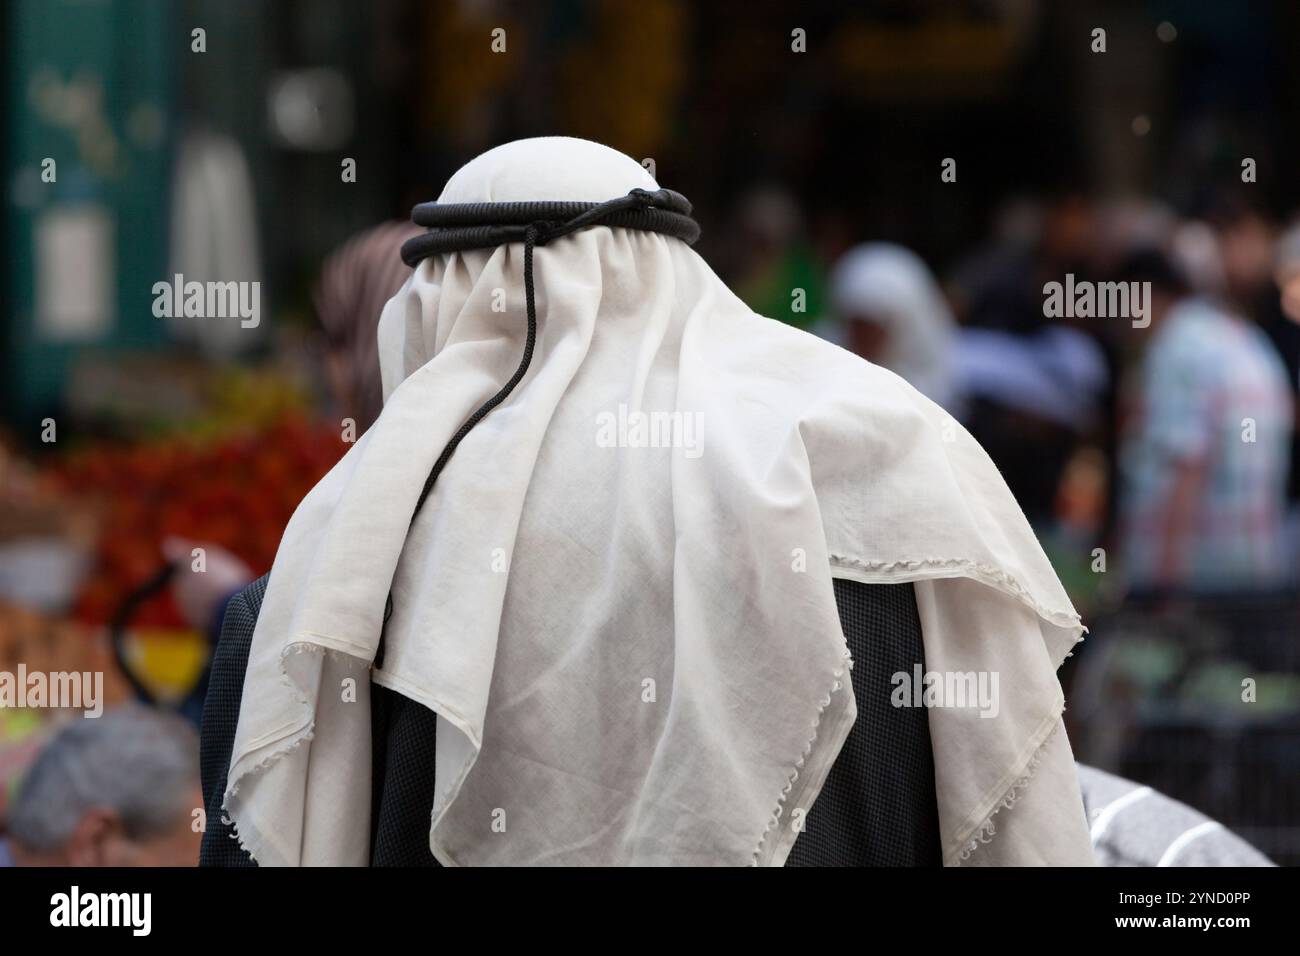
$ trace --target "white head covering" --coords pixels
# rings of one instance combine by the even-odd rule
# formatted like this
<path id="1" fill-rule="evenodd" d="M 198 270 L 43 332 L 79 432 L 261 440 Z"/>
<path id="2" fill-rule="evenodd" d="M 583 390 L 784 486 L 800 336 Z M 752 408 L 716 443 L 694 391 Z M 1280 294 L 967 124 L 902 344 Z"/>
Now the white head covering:
<path id="1" fill-rule="evenodd" d="M 996 719 L 953 708 L 930 712 L 945 860 L 955 863 L 992 833 L 992 817 L 1038 764 L 1038 779 L 992 843 L 971 858 L 988 862 L 1074 862 L 1091 860 L 1072 758 L 1059 724 L 1063 697 L 1053 672 L 1081 632 L 1077 617 L 997 471 L 967 433 L 899 378 L 802 332 L 754 315 L 681 240 L 600 225 L 536 249 L 538 333 L 535 360 L 517 389 L 464 438 L 408 533 L 408 523 L 428 470 L 453 432 L 515 371 L 525 338 L 521 244 L 427 258 L 384 310 L 378 334 L 386 404 L 380 418 L 299 506 L 282 539 L 252 644 L 225 804 L 244 844 L 261 864 L 365 863 L 368 859 L 370 779 L 368 678 L 437 712 L 437 798 L 431 810 L 430 849 L 442 864 L 782 864 L 798 832 L 794 810 L 810 808 L 857 713 L 831 578 L 916 583 L 929 669 L 999 670 L 1004 694 Z M 552 137 L 514 142 L 482 154 L 452 177 L 439 201 L 605 200 L 656 185 L 635 161 L 593 142 Z M 394 601 L 382 667 L 370 672 L 390 584 Z"/>
<path id="2" fill-rule="evenodd" d="M 948 304 L 928 267 L 916 254 L 901 246 L 880 242 L 857 245 L 838 260 L 832 272 L 830 283 L 832 309 L 844 321 L 867 318 L 883 326 L 888 336 L 878 364 L 899 375 L 940 406 L 952 408 L 952 353 L 957 327 Z"/>

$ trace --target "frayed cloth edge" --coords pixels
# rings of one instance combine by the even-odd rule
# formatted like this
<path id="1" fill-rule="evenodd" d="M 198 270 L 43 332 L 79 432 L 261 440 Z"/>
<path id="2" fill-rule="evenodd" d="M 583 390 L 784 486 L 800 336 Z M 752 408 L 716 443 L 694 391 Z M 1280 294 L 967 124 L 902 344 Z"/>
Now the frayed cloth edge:
<path id="1" fill-rule="evenodd" d="M 1042 620 L 1075 634 L 1074 644 L 1080 642 L 1087 631 L 1078 613 L 1072 609 L 1052 609 L 1041 602 L 1013 575 L 1000 568 L 965 559 L 919 559 L 891 561 L 867 561 L 844 555 L 832 554 L 829 559 L 832 570 L 845 571 L 869 584 L 884 580 L 909 581 L 958 577 L 965 577 L 982 583 L 1014 598 L 1033 610 Z"/>
<path id="2" fill-rule="evenodd" d="M 1050 720 L 1050 726 L 1033 751 L 1028 761 L 982 820 L 964 840 L 959 842 L 957 851 L 946 856 L 945 865 L 964 866 L 976 850 L 982 845 L 990 843 L 996 834 L 996 817 L 1004 809 L 1012 809 L 1021 793 L 1031 784 L 1048 746 L 1062 730 L 1063 724 L 1061 719 L 1064 709 L 1063 705 L 1056 709 Z"/>
<path id="3" fill-rule="evenodd" d="M 354 666 L 365 668 L 369 664 L 353 654 L 310 641 L 295 641 L 284 648 L 280 655 L 280 681 L 294 696 L 296 702 L 308 708 L 311 712 L 304 725 L 298 728 L 287 728 L 278 744 L 251 766 L 243 769 L 229 781 L 222 799 L 221 809 L 229 821 L 233 837 L 254 862 L 262 866 L 267 855 L 264 851 L 269 841 L 252 826 L 240 827 L 236 812 L 230 805 L 244 784 L 262 775 L 272 766 L 314 738 L 315 716 L 313 704 L 289 675 L 287 663 L 290 656 L 306 653 L 312 653 Z"/>
<path id="4" fill-rule="evenodd" d="M 853 667 L 851 652 L 846 647 L 842 654 L 840 665 L 833 672 L 831 689 L 821 700 L 812 725 L 812 733 L 797 761 L 788 773 L 786 782 L 778 798 L 773 812 L 750 857 L 750 866 L 757 866 L 786 808 L 786 803 L 808 758 L 811 754 L 820 734 L 823 718 L 835 695 L 843 690 L 846 675 Z"/>

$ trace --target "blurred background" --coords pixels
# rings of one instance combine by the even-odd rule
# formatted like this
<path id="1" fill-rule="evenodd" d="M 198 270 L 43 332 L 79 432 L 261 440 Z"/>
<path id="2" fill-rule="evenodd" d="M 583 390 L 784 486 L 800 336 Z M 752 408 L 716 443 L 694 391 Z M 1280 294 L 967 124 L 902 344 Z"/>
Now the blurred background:
<path id="1" fill-rule="evenodd" d="M 690 196 L 704 232 L 697 249 L 756 311 L 827 337 L 901 374 L 973 431 L 1003 471 L 1092 632 L 1063 672 L 1077 757 L 1152 786 L 1220 820 L 1279 863 L 1300 863 L 1300 463 L 1294 422 L 1300 358 L 1300 8 L 1291 2 L 1192 0 L 873 0 L 852 4 L 662 0 L 378 0 L 360 5 L 339 0 L 7 0 L 3 9 L 3 251 L 0 261 L 0 670 L 104 671 L 105 697 L 198 721 L 208 652 L 226 598 L 268 568 L 291 510 L 377 413 L 372 325 L 406 274 L 396 257 L 411 205 L 436 197 L 449 174 L 480 151 L 521 136 L 564 134 L 596 139 L 645 162 L 661 182 Z M 18 782 L 74 711 L 0 707 L 0 820 Z M 259 283 L 257 321 L 160 315 L 156 287 L 184 280 Z M 1048 314 L 1045 283 L 1148 282 L 1140 315 Z M 147 827 L 130 838 L 188 853 L 185 841 Z M 127 720 L 114 733 L 147 733 Z"/>

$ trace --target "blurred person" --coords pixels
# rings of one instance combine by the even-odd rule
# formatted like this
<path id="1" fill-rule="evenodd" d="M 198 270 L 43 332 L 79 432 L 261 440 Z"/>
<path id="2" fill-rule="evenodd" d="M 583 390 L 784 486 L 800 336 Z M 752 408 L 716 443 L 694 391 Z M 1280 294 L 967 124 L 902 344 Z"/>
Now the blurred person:
<path id="1" fill-rule="evenodd" d="M 1212 227 L 1204 221 L 1193 219 L 1180 222 L 1173 231 L 1168 248 L 1170 264 L 1190 293 L 1199 296 L 1220 300 L 1226 295 L 1227 281 L 1218 239 Z M 1148 250 L 1135 250 L 1130 253 L 1130 257 L 1136 252 L 1143 252 Z"/>
<path id="2" fill-rule="evenodd" d="M 1237 314 L 1246 318 L 1256 318 L 1261 303 L 1272 296 L 1275 266 L 1274 243 L 1277 235 L 1274 223 L 1248 201 L 1236 195 L 1229 195 L 1218 200 L 1209 211 L 1208 220 L 1215 233 L 1222 266 L 1225 299 Z"/>
<path id="3" fill-rule="evenodd" d="M 207 863 L 222 865 L 735 864 L 1090 865 L 1092 856 L 1055 670 L 1083 633 L 1079 617 L 995 467 L 965 431 L 906 381 L 801 331 L 753 313 L 689 246 L 698 233 L 685 198 L 661 188 L 635 160 L 595 143 L 555 136 L 506 144 L 471 160 L 416 217 L 430 229 L 402 248 L 416 274 L 385 307 L 378 337 L 385 399 L 382 415 L 295 512 L 271 571 L 233 601 L 216 654 L 202 737 Z M 925 704 L 925 668 L 1006 676 L 983 710 Z M 709 438 L 654 443 L 599 431 L 602 415 L 699 416 Z"/>
<path id="4" fill-rule="evenodd" d="M 1029 334 L 982 328 L 962 329 L 954 363 L 956 386 L 965 397 L 963 422 L 996 463 L 1031 524 L 1042 532 L 1055 523 L 1059 488 L 1071 459 L 1102 422 L 1112 379 L 1106 357 L 1091 335 L 1063 325 L 1049 325 Z"/>
<path id="5" fill-rule="evenodd" d="M 163 542 L 162 550 L 164 558 L 176 568 L 172 583 L 172 590 L 177 608 L 191 628 L 201 633 L 218 633 L 226 601 L 256 577 L 247 564 L 231 552 L 219 546 L 208 543 L 203 544 L 178 537 L 170 537 Z M 196 568 L 195 550 L 202 550 L 202 563 Z"/>
<path id="6" fill-rule="evenodd" d="M 955 414 L 958 397 L 953 387 L 953 350 L 958 329 L 940 288 L 926 264 L 917 255 L 902 246 L 879 242 L 857 245 L 842 256 L 833 267 L 829 283 L 831 305 L 838 322 L 831 337 L 856 354 L 901 376 L 928 398 Z"/>
<path id="7" fill-rule="evenodd" d="M 1063 280 L 1067 273 L 1081 280 L 1091 278 L 1095 256 L 1096 216 L 1091 200 L 1078 189 L 1064 187 L 1038 205 L 1025 201 L 1019 202 L 1022 212 L 1013 207 L 1001 209 L 990 246 L 975 253 L 954 271 L 951 285 L 962 326 L 1002 331 L 1012 334 L 1033 334 L 1050 322 L 1043 313 L 1043 283 Z"/>
<path id="8" fill-rule="evenodd" d="M 962 257 L 950 272 L 944 286 L 956 318 L 960 325 L 1000 326 L 1000 322 L 989 319 L 1004 308 L 1017 309 L 1026 300 L 1028 281 L 1024 278 L 1042 237 L 1045 212 L 1043 201 L 1029 196 L 1014 196 L 1001 202 L 993 212 L 989 235 L 971 252 Z"/>
<path id="9" fill-rule="evenodd" d="M 201 837 L 193 813 L 203 807 L 198 770 L 197 738 L 192 728 L 180 718 L 133 704 L 110 710 L 98 719 L 74 719 L 48 742 L 22 780 L 9 808 L 0 842 L 0 866 L 193 866 L 197 860 Z"/>
<path id="10" fill-rule="evenodd" d="M 1067 183 L 1037 202 L 1022 200 L 999 211 L 991 244 L 959 265 L 950 283 L 963 328 L 955 360 L 956 386 L 964 396 L 963 421 L 994 461 L 1036 530 L 1055 528 L 1062 485 L 1074 456 L 1095 447 L 1108 471 L 1105 487 L 1114 487 L 1113 411 L 1118 360 L 1108 329 L 1091 321 L 1048 318 L 1044 309 L 1044 287 L 1048 282 L 1092 281 L 1098 259 L 1098 238 L 1103 228 L 1113 233 L 1157 229 L 1160 217 L 1153 209 L 1109 207 L 1099 212 L 1081 185 Z M 1102 526 L 1096 536 L 1104 540 L 1113 521 L 1113 494 L 1102 503 Z"/>
<path id="11" fill-rule="evenodd" d="M 1275 865 L 1254 847 L 1219 823 L 1192 808 L 1153 789 L 1096 768 L 1081 764 L 1078 768 L 1079 781 L 1090 827 L 1090 836 L 1099 865 L 1139 867 L 1267 867 Z"/>
<path id="12" fill-rule="evenodd" d="M 1212 213 L 1212 223 L 1223 263 L 1224 296 L 1237 314 L 1258 324 L 1276 348 L 1286 367 L 1288 381 L 1295 396 L 1300 368 L 1300 329 L 1285 313 L 1283 296 L 1286 279 L 1297 270 L 1295 234 L 1281 237 L 1272 218 L 1245 201 L 1228 199 L 1221 202 Z"/>
<path id="13" fill-rule="evenodd" d="M 383 401 L 376 331 L 383 306 L 412 274 L 399 255 L 400 245 L 421 231 L 408 221 L 388 221 L 351 237 L 325 260 L 312 296 L 326 343 L 326 372 L 331 394 L 344 415 L 356 419 L 358 435 L 365 431 L 379 414 Z"/>
<path id="14" fill-rule="evenodd" d="M 804 233 L 804 221 L 797 200 L 787 189 L 776 185 L 765 185 L 753 189 L 742 199 L 735 242 L 734 282 L 738 293 L 755 311 L 803 329 L 823 313 L 823 278 L 822 265 L 814 256 Z"/>
<path id="15" fill-rule="evenodd" d="M 1287 275 L 1294 267 L 1294 250 L 1280 242 L 1275 220 L 1244 195 L 1234 193 L 1220 198 L 1209 213 L 1223 265 L 1223 286 L 1225 299 L 1240 316 L 1257 324 L 1271 341 L 1284 365 L 1294 408 L 1300 393 L 1300 328 L 1284 312 L 1280 275 Z M 1293 507 L 1300 503 L 1300 441 L 1293 431 L 1287 493 Z"/>
<path id="16" fill-rule="evenodd" d="M 1136 590 L 1232 591 L 1276 588 L 1290 581 L 1293 571 L 1284 551 L 1283 520 L 1293 408 L 1283 363 L 1259 327 L 1213 299 L 1191 295 L 1188 283 L 1163 253 L 1150 251 L 1134 255 L 1119 273 L 1120 280 L 1151 282 L 1151 322 L 1137 386 L 1136 420 L 1128 425 L 1122 451 L 1122 557 L 1128 583 Z"/>

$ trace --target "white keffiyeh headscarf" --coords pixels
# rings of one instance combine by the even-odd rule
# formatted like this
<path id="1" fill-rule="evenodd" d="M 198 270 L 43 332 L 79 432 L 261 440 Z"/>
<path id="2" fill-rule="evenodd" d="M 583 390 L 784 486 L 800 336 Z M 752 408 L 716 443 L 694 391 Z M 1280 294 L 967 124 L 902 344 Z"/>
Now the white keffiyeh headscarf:
<path id="1" fill-rule="evenodd" d="M 831 579 L 915 583 L 928 671 L 998 672 L 1001 701 L 995 718 L 969 708 L 929 711 L 945 862 L 1078 863 L 1092 860 L 1055 671 L 1083 629 L 996 468 L 963 429 L 901 379 L 815 337 L 753 314 L 685 243 L 659 234 L 598 225 L 535 249 L 538 344 L 528 375 L 460 444 L 413 525 L 407 527 L 429 469 L 453 433 L 516 369 L 525 336 L 521 244 L 429 257 L 385 308 L 378 328 L 385 406 L 379 419 L 300 505 L 284 533 L 252 644 L 225 802 L 245 846 L 261 864 L 357 864 L 370 859 L 370 679 L 434 710 L 438 718 L 430 848 L 442 864 L 779 864 L 784 861 L 857 713 Z M 603 201 L 657 185 L 635 161 L 593 142 L 552 137 L 514 142 L 479 156 L 450 179 L 439 202 Z M 371 670 L 390 587 L 394 601 L 382 667 Z"/>

